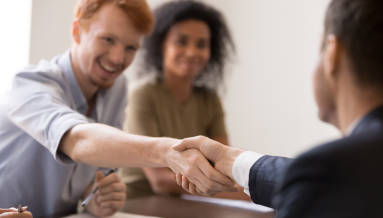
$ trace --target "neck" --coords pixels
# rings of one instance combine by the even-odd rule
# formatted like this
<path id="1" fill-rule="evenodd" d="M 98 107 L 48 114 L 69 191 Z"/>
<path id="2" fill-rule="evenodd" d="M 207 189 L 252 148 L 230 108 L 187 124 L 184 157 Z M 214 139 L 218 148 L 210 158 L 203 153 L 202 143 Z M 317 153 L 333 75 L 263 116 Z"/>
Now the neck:
<path id="1" fill-rule="evenodd" d="M 71 62 L 75 77 L 80 87 L 80 88 L 88 103 L 90 102 L 95 94 L 98 90 L 99 88 L 91 82 L 84 72 L 82 72 L 80 66 L 78 62 L 78 55 L 76 51 L 75 44 L 70 51 Z"/>
<path id="2" fill-rule="evenodd" d="M 180 77 L 171 73 L 167 71 L 164 71 L 164 80 L 165 84 L 169 89 L 172 94 L 176 99 L 179 103 L 184 103 L 190 98 L 192 91 L 194 80 L 194 78 L 186 78 Z"/>
<path id="3" fill-rule="evenodd" d="M 365 116 L 370 112 L 383 104 L 383 98 L 381 94 L 375 90 L 362 90 L 359 88 L 357 88 L 348 92 L 347 95 L 339 100 L 337 109 L 338 119 L 338 127 L 344 136 L 347 134 L 348 127 L 355 121 Z"/>

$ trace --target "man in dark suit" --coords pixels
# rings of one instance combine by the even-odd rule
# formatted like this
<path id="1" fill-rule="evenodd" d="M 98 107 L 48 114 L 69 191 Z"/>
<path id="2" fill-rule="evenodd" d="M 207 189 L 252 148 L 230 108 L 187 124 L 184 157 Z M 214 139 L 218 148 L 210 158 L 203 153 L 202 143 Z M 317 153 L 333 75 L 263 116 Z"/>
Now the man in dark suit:
<path id="1" fill-rule="evenodd" d="M 319 118 L 337 127 L 344 134 L 342 139 L 319 146 L 299 156 L 295 160 L 282 157 L 266 156 L 236 148 L 227 147 L 203 137 L 189 138 L 174 146 L 174 150 L 182 150 L 188 148 L 197 148 L 214 164 L 215 168 L 235 181 L 249 191 L 252 199 L 255 203 L 273 207 L 277 210 L 277 217 L 286 218 L 319 217 L 333 218 L 346 217 L 383 217 L 383 187 L 383 64 L 383 0 L 332 0 L 326 13 L 324 37 L 318 65 L 314 75 L 314 91 L 319 111 Z M 176 178 L 178 183 L 191 193 L 205 195 L 185 178 L 178 174 Z"/>

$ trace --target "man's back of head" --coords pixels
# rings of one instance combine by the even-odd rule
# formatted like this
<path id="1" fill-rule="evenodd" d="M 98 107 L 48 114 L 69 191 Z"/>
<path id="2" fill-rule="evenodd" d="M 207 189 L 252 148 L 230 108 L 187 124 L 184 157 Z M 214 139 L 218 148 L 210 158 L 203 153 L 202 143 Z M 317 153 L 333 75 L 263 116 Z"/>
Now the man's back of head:
<path id="1" fill-rule="evenodd" d="M 325 35 L 334 34 L 344 47 L 346 51 L 352 67 L 357 83 L 362 86 L 373 87 L 381 91 L 383 90 L 383 15 L 383 1 L 379 0 L 333 0 L 330 4 L 327 11 L 325 21 Z"/>

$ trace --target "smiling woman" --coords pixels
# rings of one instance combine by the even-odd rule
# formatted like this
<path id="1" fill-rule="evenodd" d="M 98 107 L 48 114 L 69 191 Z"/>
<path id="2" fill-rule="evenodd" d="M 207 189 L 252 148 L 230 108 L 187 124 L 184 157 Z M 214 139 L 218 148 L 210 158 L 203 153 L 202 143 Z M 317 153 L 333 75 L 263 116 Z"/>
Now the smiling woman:
<path id="1" fill-rule="evenodd" d="M 152 35 L 144 41 L 145 62 L 143 68 L 146 75 L 153 71 L 156 73 L 156 80 L 152 83 L 148 83 L 134 90 L 130 97 L 127 113 L 127 121 L 125 129 L 131 133 L 155 137 L 164 137 L 185 138 L 200 135 L 207 136 L 228 146 L 228 138 L 224 121 L 224 112 L 219 98 L 216 92 L 217 88 L 223 83 L 225 62 L 234 49 L 234 45 L 224 19 L 220 12 L 207 5 L 194 1 L 175 1 L 164 4 L 155 10 L 156 26 Z M 172 172 L 166 168 L 155 169 L 151 168 L 139 169 L 125 168 L 121 171 L 128 188 L 127 193 L 128 198 L 137 197 L 153 193 L 166 195 L 187 193 L 171 179 Z M 248 196 L 243 193 L 219 193 L 219 197 L 250 200 Z"/>

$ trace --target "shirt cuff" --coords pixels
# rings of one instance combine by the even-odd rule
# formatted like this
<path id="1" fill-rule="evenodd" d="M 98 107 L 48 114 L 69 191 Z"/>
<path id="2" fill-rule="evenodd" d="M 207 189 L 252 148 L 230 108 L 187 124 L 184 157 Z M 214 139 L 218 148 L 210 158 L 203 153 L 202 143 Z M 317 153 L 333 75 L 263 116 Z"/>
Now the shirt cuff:
<path id="1" fill-rule="evenodd" d="M 249 151 L 248 151 L 241 153 L 235 160 L 233 164 L 232 172 L 234 179 L 240 186 L 244 187 L 244 192 L 249 195 L 250 195 L 249 190 L 249 176 L 250 170 L 254 163 L 264 156 L 264 155 Z"/>

